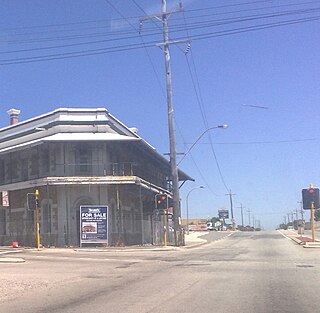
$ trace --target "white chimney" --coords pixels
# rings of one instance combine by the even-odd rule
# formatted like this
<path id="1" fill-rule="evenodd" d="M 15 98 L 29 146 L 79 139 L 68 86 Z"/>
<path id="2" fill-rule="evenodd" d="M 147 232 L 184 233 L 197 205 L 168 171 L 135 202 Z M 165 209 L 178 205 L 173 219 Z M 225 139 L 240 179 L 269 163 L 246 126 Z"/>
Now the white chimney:
<path id="1" fill-rule="evenodd" d="M 13 108 L 7 111 L 7 112 L 10 116 L 10 125 L 13 125 L 18 123 L 18 118 L 21 111 Z"/>

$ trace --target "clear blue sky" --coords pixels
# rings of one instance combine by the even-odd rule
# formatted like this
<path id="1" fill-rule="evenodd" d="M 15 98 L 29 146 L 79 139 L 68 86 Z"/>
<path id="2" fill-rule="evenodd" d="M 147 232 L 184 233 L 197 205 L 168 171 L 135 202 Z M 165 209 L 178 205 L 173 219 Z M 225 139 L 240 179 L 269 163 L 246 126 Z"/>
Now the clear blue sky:
<path id="1" fill-rule="evenodd" d="M 231 189 L 234 194 L 235 218 L 240 224 L 240 202 L 267 228 L 273 228 L 284 220 L 283 216 L 300 206 L 301 190 L 311 183 L 319 185 L 320 164 L 318 160 L 320 132 L 319 128 L 320 72 L 319 33 L 320 1 L 287 0 L 267 1 L 234 0 L 198 1 L 183 0 L 185 12 L 170 16 L 171 39 L 192 38 L 191 51 L 185 56 L 186 44 L 171 46 L 173 89 L 173 100 L 175 111 L 177 152 L 185 152 L 207 128 L 226 123 L 230 128 L 210 131 L 212 146 L 207 132 L 179 166 L 197 181 L 185 183 L 181 191 L 183 215 L 186 207 L 186 195 L 193 188 L 203 185 L 207 188 L 192 191 L 189 198 L 190 217 L 216 216 L 218 208 L 229 207 L 229 199 L 225 194 Z M 163 51 L 153 44 L 162 41 L 161 23 L 154 20 L 144 21 L 140 38 L 138 31 L 140 16 L 161 12 L 161 0 L 27 0 L 2 0 L 0 4 L 0 101 L 1 105 L 0 128 L 8 124 L 7 110 L 13 107 L 22 110 L 20 121 L 62 107 L 105 107 L 128 126 L 138 128 L 141 136 L 163 153 L 169 151 L 166 99 L 164 95 L 165 81 Z M 179 1 L 168 0 L 168 9 L 178 9 Z M 213 147 L 221 172 L 220 176 L 212 150 Z M 143 41 L 148 48 L 141 48 Z"/>

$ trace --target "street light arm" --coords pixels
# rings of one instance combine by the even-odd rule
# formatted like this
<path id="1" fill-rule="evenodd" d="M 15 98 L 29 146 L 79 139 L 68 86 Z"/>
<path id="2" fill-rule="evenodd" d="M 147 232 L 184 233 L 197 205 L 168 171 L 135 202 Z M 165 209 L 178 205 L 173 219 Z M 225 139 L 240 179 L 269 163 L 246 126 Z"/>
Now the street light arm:
<path id="1" fill-rule="evenodd" d="M 227 124 L 222 124 L 224 125 L 220 125 L 212 127 L 211 127 L 205 130 L 197 139 L 191 146 L 184 155 L 178 163 L 177 165 L 179 165 L 183 160 L 189 153 L 192 149 L 200 140 L 207 132 L 214 129 L 220 128 L 224 129 L 229 127 L 228 126 Z"/>

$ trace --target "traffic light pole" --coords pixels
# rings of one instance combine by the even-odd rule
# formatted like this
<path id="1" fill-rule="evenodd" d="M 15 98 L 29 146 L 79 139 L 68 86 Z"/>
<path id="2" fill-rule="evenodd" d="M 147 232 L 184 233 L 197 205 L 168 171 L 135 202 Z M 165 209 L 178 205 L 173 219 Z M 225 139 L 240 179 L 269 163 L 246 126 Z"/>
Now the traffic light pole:
<path id="1" fill-rule="evenodd" d="M 40 250 L 40 231 L 39 214 L 39 208 L 38 204 L 39 196 L 39 192 L 37 188 L 35 192 L 36 200 L 36 209 L 35 207 L 36 215 L 36 237 L 37 245 L 37 249 Z"/>
<path id="2" fill-rule="evenodd" d="M 315 242 L 315 232 L 314 217 L 314 210 L 315 212 L 314 202 L 312 201 L 310 206 L 311 208 L 311 220 L 312 236 L 312 241 Z"/>
<path id="3" fill-rule="evenodd" d="M 167 223 L 168 225 L 167 221 L 167 217 L 166 212 L 168 210 L 163 210 L 163 227 L 164 233 L 163 238 L 164 246 L 167 246 Z"/>

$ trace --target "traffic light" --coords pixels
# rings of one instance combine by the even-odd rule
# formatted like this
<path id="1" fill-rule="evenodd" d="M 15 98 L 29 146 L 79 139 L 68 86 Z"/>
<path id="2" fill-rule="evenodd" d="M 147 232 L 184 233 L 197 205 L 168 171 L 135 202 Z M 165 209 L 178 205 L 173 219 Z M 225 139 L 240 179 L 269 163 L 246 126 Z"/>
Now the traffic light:
<path id="1" fill-rule="evenodd" d="M 39 201 L 36 193 L 28 193 L 27 196 L 27 209 L 30 210 L 35 211 L 38 205 L 39 205 Z"/>
<path id="2" fill-rule="evenodd" d="M 167 195 L 163 194 L 156 194 L 155 199 L 155 201 L 156 209 L 161 210 L 166 210 L 168 207 L 168 199 Z"/>
<path id="3" fill-rule="evenodd" d="M 319 207 L 319 188 L 309 188 L 307 189 L 303 189 L 302 191 L 303 209 L 307 210 L 311 209 L 311 204 L 313 201 L 314 205 L 314 209 L 318 209 Z"/>
<path id="4" fill-rule="evenodd" d="M 28 193 L 27 196 L 27 206 L 28 210 L 35 210 L 36 208 L 36 195 L 33 193 Z"/>

